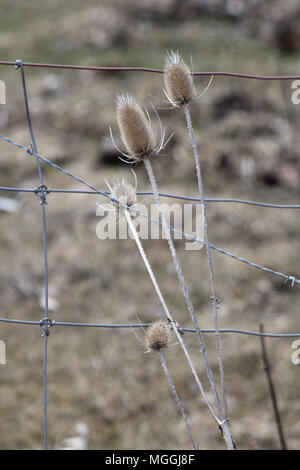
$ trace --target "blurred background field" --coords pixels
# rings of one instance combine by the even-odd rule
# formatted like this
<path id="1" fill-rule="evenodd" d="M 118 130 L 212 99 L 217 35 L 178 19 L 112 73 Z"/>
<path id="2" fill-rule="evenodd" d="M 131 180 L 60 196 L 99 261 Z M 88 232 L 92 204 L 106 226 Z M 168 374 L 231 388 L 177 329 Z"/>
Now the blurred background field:
<path id="1" fill-rule="evenodd" d="M 0 60 L 86 65 L 163 67 L 166 49 L 179 49 L 188 62 L 192 54 L 195 70 L 271 74 L 300 74 L 300 9 L 297 1 L 177 0 L 45 1 L 2 0 L 0 22 Z M 48 400 L 49 448 L 59 447 L 65 438 L 75 435 L 78 422 L 87 424 L 89 449 L 179 449 L 191 447 L 156 354 L 146 354 L 131 331 L 56 327 L 50 330 Z M 181 111 L 163 109 L 162 75 L 124 72 L 120 73 L 25 68 L 33 123 L 39 153 L 105 191 L 105 178 L 112 183 L 122 176 L 133 181 L 129 166 L 121 162 L 106 138 L 110 125 L 117 135 L 114 97 L 117 92 L 127 90 L 146 106 L 153 102 L 169 132 L 176 133 L 154 167 L 160 191 L 192 196 L 198 196 L 194 163 Z M 216 77 L 208 92 L 191 108 L 202 162 L 206 197 L 232 197 L 278 203 L 299 204 L 299 106 L 291 104 L 291 82 L 268 82 Z M 133 240 L 97 240 L 96 202 L 103 203 L 101 196 L 49 194 L 47 210 L 49 269 L 50 317 L 58 321 L 115 323 L 120 322 L 150 322 L 164 316 Z M 7 345 L 7 366 L 0 366 L 0 449 L 36 449 L 42 446 L 42 381 L 43 341 L 40 328 L 0 324 L 0 337 Z M 41 215 L 38 197 L 31 194 L 1 194 L 17 201 L 17 212 L 0 212 L 0 317 L 39 321 L 43 316 L 43 271 Z M 220 203 L 208 205 L 210 242 L 255 262 L 300 278 L 300 231 L 299 212 Z M 219 327 L 258 330 L 258 321 L 263 320 L 267 332 L 299 332 L 299 287 L 218 254 L 214 254 L 217 294 L 221 302 Z M 222 335 L 232 431 L 239 449 L 277 449 L 278 443 L 265 375 L 262 369 L 259 338 L 226 334 Z M 267 345 L 288 445 L 292 450 L 300 447 L 299 405 L 300 370 L 291 361 L 291 339 L 267 339 Z M 173 346 L 165 353 L 168 366 L 185 406 L 200 449 L 224 449 L 222 437 L 199 395 L 179 346 Z M 176 240 L 176 246 L 201 327 L 212 328 L 211 306 L 206 251 L 185 251 L 184 241 Z M 0 107 L 0 133 L 24 145 L 29 144 L 19 70 L 1 66 L 0 79 L 6 82 L 7 104 Z M 145 240 L 144 245 L 172 312 L 182 326 L 191 327 L 165 240 Z M 0 186 L 35 187 L 39 185 L 35 160 L 24 152 L 4 142 L 0 142 Z M 46 185 L 53 188 L 86 189 L 77 182 L 43 164 Z M 197 340 L 192 334 L 185 337 L 205 384 L 207 384 Z M 150 190 L 143 165 L 135 167 L 139 190 Z M 213 366 L 217 374 L 216 346 L 213 336 L 204 336 Z M 207 84 L 207 77 L 194 79 L 198 91 Z"/>

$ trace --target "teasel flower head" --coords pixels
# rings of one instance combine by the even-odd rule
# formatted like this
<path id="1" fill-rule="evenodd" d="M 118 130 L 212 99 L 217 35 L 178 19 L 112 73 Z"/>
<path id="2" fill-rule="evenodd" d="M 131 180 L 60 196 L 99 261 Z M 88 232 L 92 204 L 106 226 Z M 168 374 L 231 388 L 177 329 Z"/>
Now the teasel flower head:
<path id="1" fill-rule="evenodd" d="M 170 331 L 170 322 L 159 320 L 154 323 L 145 331 L 146 337 L 145 343 L 146 343 L 147 352 L 157 352 L 161 349 L 166 347 L 169 343 Z"/>
<path id="2" fill-rule="evenodd" d="M 130 184 L 126 182 L 124 178 L 117 182 L 111 187 L 108 182 L 106 182 L 110 190 L 112 199 L 111 201 L 115 211 L 118 218 L 123 215 L 125 210 L 129 210 L 133 218 L 136 214 L 135 211 L 130 211 L 130 209 L 137 205 L 136 186 L 135 188 Z"/>
<path id="3" fill-rule="evenodd" d="M 164 78 L 165 88 L 165 93 L 169 101 L 175 106 L 179 107 L 190 102 L 193 98 L 194 92 L 193 80 L 191 72 L 188 66 L 187 66 L 178 52 L 170 51 L 167 55 L 165 62 Z"/>
<path id="4" fill-rule="evenodd" d="M 127 159 L 126 163 L 138 162 L 146 158 L 150 158 L 156 156 L 165 147 L 172 136 L 165 140 L 165 130 L 162 125 L 156 110 L 153 108 L 159 123 L 159 131 L 157 137 L 153 131 L 150 115 L 145 107 L 144 111 L 131 94 L 124 93 L 117 96 L 116 100 L 117 110 L 117 120 L 122 140 L 124 144 L 126 151 L 124 152 L 117 146 L 113 137 L 111 129 L 110 130 L 111 140 L 118 151 Z"/>
<path id="5" fill-rule="evenodd" d="M 164 92 L 171 105 L 175 107 L 180 107 L 189 104 L 194 98 L 198 98 L 206 92 L 212 82 L 213 76 L 211 78 L 206 88 L 197 95 L 196 94 L 193 81 L 193 73 L 183 60 L 178 51 L 169 51 L 165 60 L 164 79 L 165 87 Z"/>

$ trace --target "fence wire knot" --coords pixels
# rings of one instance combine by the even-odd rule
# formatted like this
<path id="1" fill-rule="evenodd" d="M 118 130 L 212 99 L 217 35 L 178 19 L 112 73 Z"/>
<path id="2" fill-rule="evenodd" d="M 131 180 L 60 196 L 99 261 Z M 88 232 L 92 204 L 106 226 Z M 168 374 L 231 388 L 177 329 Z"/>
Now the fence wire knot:
<path id="1" fill-rule="evenodd" d="M 40 204 L 47 204 L 47 202 L 46 197 L 48 193 L 49 195 L 50 189 L 46 185 L 42 184 L 35 188 L 34 189 L 34 193 L 40 197 Z"/>
<path id="2" fill-rule="evenodd" d="M 185 333 L 183 329 L 181 328 L 180 327 L 177 321 L 178 320 L 172 320 L 168 319 L 168 321 L 173 329 L 176 328 L 180 334 L 181 335 L 183 336 Z"/>
<path id="3" fill-rule="evenodd" d="M 55 321 L 48 318 L 43 318 L 45 319 L 40 320 L 40 326 L 43 330 L 42 338 L 44 336 L 49 336 L 50 333 L 49 328 L 54 326 L 55 325 Z"/>
<path id="4" fill-rule="evenodd" d="M 294 287 L 296 280 L 297 279 L 293 276 L 291 275 L 289 276 L 288 276 L 286 280 L 284 282 L 292 281 L 291 282 L 291 287 Z"/>
<path id="5" fill-rule="evenodd" d="M 293 276 L 289 276 L 289 279 L 291 282 L 292 287 L 294 287 L 295 281 L 295 277 Z"/>
<path id="6" fill-rule="evenodd" d="M 210 296 L 211 301 L 216 303 L 217 310 L 218 308 L 219 310 L 221 305 L 221 301 L 220 299 L 216 297 Z"/>
<path id="7" fill-rule="evenodd" d="M 15 68 L 17 69 L 21 68 L 22 64 L 22 60 L 21 59 L 17 59 L 15 62 Z"/>

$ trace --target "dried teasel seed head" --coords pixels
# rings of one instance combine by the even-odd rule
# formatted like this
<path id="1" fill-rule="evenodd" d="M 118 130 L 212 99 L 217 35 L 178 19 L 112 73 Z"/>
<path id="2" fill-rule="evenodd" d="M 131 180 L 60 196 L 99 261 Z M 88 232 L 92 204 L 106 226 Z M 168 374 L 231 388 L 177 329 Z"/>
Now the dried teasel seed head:
<path id="1" fill-rule="evenodd" d="M 134 160 L 139 160 L 147 156 L 151 156 L 155 151 L 155 140 L 150 123 L 145 113 L 141 107 L 131 95 L 127 94 L 117 95 L 117 120 L 123 142 L 130 157 Z"/>
<path id="2" fill-rule="evenodd" d="M 164 75 L 164 80 L 166 91 L 165 89 L 166 95 L 171 104 L 177 107 L 187 104 L 192 100 L 194 93 L 193 79 L 191 72 L 189 68 L 184 62 L 178 51 L 176 52 L 170 51 L 166 57 Z"/>
<path id="3" fill-rule="evenodd" d="M 130 208 L 137 204 L 136 192 L 134 188 L 131 184 L 127 183 L 123 177 L 119 182 L 115 183 L 111 188 L 111 195 L 113 198 L 118 200 L 121 204 L 111 201 L 116 211 L 117 215 L 121 215 L 126 209 L 126 207 Z"/>
<path id="4" fill-rule="evenodd" d="M 146 346 L 148 352 L 153 352 L 158 351 L 163 348 L 167 346 L 169 342 L 170 328 L 170 324 L 167 322 L 162 320 L 158 320 L 149 327 L 146 332 Z"/>

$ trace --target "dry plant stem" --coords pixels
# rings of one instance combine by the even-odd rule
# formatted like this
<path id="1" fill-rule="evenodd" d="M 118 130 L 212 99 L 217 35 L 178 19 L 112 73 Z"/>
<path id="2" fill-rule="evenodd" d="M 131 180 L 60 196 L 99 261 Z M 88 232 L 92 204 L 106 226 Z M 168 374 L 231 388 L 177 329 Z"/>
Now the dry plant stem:
<path id="1" fill-rule="evenodd" d="M 218 324 L 217 301 L 214 274 L 212 262 L 211 250 L 209 244 L 207 220 L 206 208 L 205 206 L 204 195 L 201 171 L 200 160 L 198 151 L 195 140 L 191 119 L 189 108 L 187 103 L 184 108 L 187 125 L 192 144 L 195 159 L 198 184 L 201 202 L 203 208 L 204 230 L 204 235 L 206 243 L 207 254 L 211 287 L 213 310 L 217 344 L 221 380 L 222 392 L 225 410 L 225 417 L 228 418 L 228 410 L 224 378 L 224 372 L 222 358 L 222 350 Z"/>
<path id="2" fill-rule="evenodd" d="M 196 330 L 201 349 L 203 355 L 208 378 L 213 392 L 216 405 L 221 418 L 224 419 L 221 406 L 209 361 L 207 355 L 204 342 L 202 337 L 197 319 L 194 310 L 184 278 L 177 255 L 170 231 L 169 227 L 166 222 L 164 215 L 162 211 L 161 203 L 157 186 L 150 161 L 148 158 L 144 158 L 144 162 L 152 188 L 155 199 L 158 206 L 162 225 L 166 236 L 177 274 L 187 305 L 191 317 Z"/>
<path id="3" fill-rule="evenodd" d="M 151 267 L 145 252 L 140 241 L 139 237 L 135 228 L 128 210 L 125 210 L 124 212 L 130 230 L 133 236 L 148 272 L 160 301 L 166 315 L 173 327 L 177 338 L 183 350 L 192 372 L 199 389 L 211 413 L 216 421 L 220 426 L 220 421 L 214 411 L 204 390 L 201 382 L 195 369 L 194 365 L 190 356 L 183 341 L 182 336 L 178 329 L 177 325 L 172 316 L 166 304 Z"/>
<path id="4" fill-rule="evenodd" d="M 180 283 L 187 305 L 195 327 L 200 344 L 205 363 L 208 378 L 210 382 L 220 417 L 219 424 L 223 431 L 224 437 L 229 429 L 228 422 L 228 418 L 224 419 L 223 412 L 219 399 L 208 358 L 206 352 L 204 342 L 202 337 L 197 319 L 195 315 L 191 300 L 188 291 L 181 269 L 175 248 L 172 238 L 161 207 L 161 203 L 155 178 L 152 169 L 151 163 L 148 158 L 144 158 L 143 160 L 147 170 L 154 196 L 158 205 L 163 228 L 166 235 L 169 246 Z M 233 448 L 232 439 L 225 442 L 228 448 Z M 229 447 L 229 441 L 231 442 L 231 447 Z M 224 432 L 225 428 L 227 432 Z"/>
<path id="5" fill-rule="evenodd" d="M 159 353 L 162 366 L 162 367 L 166 376 L 176 403 L 181 413 L 186 426 L 186 428 L 191 439 L 194 450 L 198 450 L 198 447 L 195 441 L 189 424 L 188 419 L 186 414 L 181 400 L 177 392 L 174 384 L 170 376 L 162 350 L 160 348 Z"/>
<path id="6" fill-rule="evenodd" d="M 230 434 L 228 422 L 228 408 L 224 375 L 224 370 L 222 356 L 222 351 L 221 340 L 219 332 L 218 317 L 218 310 L 216 292 L 214 274 L 212 261 L 211 248 L 209 244 L 208 230 L 206 208 L 205 204 L 201 170 L 199 154 L 197 148 L 188 105 L 184 104 L 184 109 L 188 130 L 192 145 L 195 161 L 200 197 L 203 209 L 204 231 L 205 242 L 207 253 L 210 280 L 212 297 L 213 313 L 217 346 L 218 350 L 218 356 L 221 382 L 222 396 L 224 404 L 225 418 L 226 427 L 228 427 L 227 431 Z"/>
<path id="7" fill-rule="evenodd" d="M 264 368 L 268 382 L 269 390 L 270 395 L 274 413 L 277 430 L 280 443 L 282 450 L 288 450 L 284 435 L 283 427 L 282 426 L 280 414 L 277 402 L 277 398 L 276 393 L 271 374 L 271 369 L 270 367 L 266 349 L 265 340 L 264 336 L 260 336 L 261 347 L 262 351 L 262 356 Z M 260 323 L 260 333 L 264 333 L 264 328 L 263 323 Z"/>

